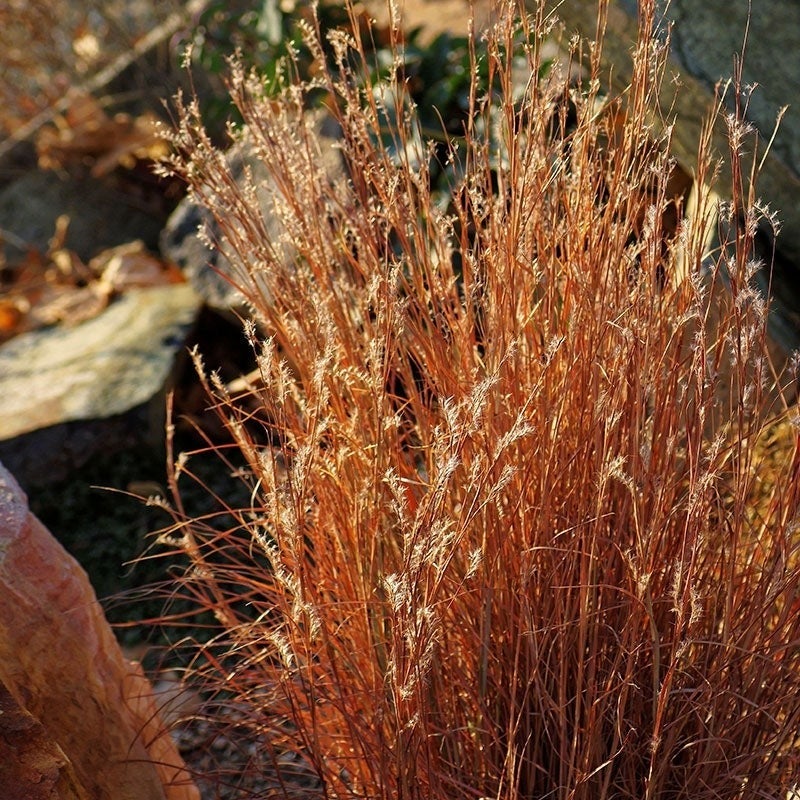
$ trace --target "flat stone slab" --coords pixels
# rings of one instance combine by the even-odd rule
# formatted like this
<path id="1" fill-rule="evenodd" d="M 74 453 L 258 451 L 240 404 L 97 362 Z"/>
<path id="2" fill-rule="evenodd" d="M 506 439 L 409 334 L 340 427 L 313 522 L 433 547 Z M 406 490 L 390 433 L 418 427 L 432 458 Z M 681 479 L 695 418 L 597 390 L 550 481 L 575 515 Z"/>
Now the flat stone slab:
<path id="1" fill-rule="evenodd" d="M 21 334 L 0 347 L 0 457 L 24 486 L 63 478 L 70 468 L 85 464 L 100 449 L 109 452 L 132 443 L 163 440 L 164 393 L 171 380 L 178 357 L 195 322 L 201 301 L 187 284 L 128 290 L 97 316 L 74 327 L 59 326 Z"/>
<path id="2" fill-rule="evenodd" d="M 200 301 L 188 285 L 129 290 L 96 317 L 73 327 L 54 327 L 19 335 L 0 348 L 0 439 L 8 439 L 24 433 L 67 421 L 110 417 L 124 412 L 150 400 L 163 386 L 172 369 L 174 358 L 195 319 Z"/>

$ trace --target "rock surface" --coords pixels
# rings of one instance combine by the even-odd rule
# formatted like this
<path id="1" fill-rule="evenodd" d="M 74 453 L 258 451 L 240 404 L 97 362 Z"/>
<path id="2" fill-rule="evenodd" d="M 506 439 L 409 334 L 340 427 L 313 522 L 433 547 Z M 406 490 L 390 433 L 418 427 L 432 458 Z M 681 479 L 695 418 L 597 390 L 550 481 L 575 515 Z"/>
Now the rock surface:
<path id="1" fill-rule="evenodd" d="M 69 765 L 60 762 L 59 749 L 70 762 L 79 788 L 48 796 L 97 800 L 194 800 L 199 797 L 170 738 L 161 723 L 149 687 L 139 668 L 125 660 L 83 570 L 65 551 L 29 510 L 25 496 L 8 471 L 0 464 L 0 679 L 9 692 L 4 701 L 15 712 L 21 726 L 58 746 L 49 750 L 50 763 L 41 763 L 40 773 L 56 784 L 62 778 L 69 785 Z M 21 764 L 27 760 L 23 741 L 13 752 Z M 3 744 L 13 746 L 13 737 L 4 736 Z M 36 785 L 25 798 L 36 798 Z M 8 769 L 0 774 L 11 780 Z"/>
<path id="2" fill-rule="evenodd" d="M 800 7 L 795 0 L 765 0 L 753 5 L 747 0 L 704 0 L 703 4 L 689 0 L 673 0 L 662 9 L 672 24 L 671 50 L 673 59 L 685 70 L 706 85 L 711 93 L 717 83 L 726 81 L 733 73 L 735 59 L 744 51 L 742 66 L 742 83 L 754 89 L 747 101 L 746 119 L 758 129 L 761 152 L 774 133 L 770 151 L 786 168 L 785 179 L 796 193 L 800 188 L 800 106 L 794 101 L 800 91 Z M 758 255 L 765 265 L 774 267 L 759 272 L 758 283 L 763 293 L 772 298 L 771 333 L 788 353 L 800 347 L 800 230 L 796 226 L 796 202 L 788 208 L 781 208 L 780 198 L 765 197 L 787 227 L 777 240 L 777 255 L 767 233 L 763 233 Z M 625 0 L 626 9 L 635 16 L 635 3 Z M 776 131 L 777 118 L 785 105 L 785 113 Z M 729 108 L 733 105 L 729 92 Z"/>
<path id="3" fill-rule="evenodd" d="M 201 302 L 187 284 L 129 290 L 97 316 L 73 327 L 58 326 L 21 334 L 0 347 L 0 458 L 26 487 L 47 479 L 62 478 L 68 469 L 83 464 L 99 449 L 110 450 L 133 439 L 160 441 L 163 437 L 164 390 L 169 382 L 174 364 L 196 319 Z"/>
<path id="4" fill-rule="evenodd" d="M 670 123 L 672 154 L 691 173 L 697 160 L 697 145 L 714 104 L 714 84 L 733 75 L 735 60 L 741 56 L 747 30 L 742 73 L 742 105 L 747 123 L 755 128 L 740 147 L 743 175 L 749 176 L 754 163 L 759 167 L 755 196 L 776 215 L 781 225 L 773 259 L 772 232 L 764 222 L 756 254 L 765 264 L 757 278 L 760 289 L 771 297 L 770 332 L 782 349 L 785 362 L 800 345 L 800 203 L 800 108 L 792 106 L 800 84 L 800 6 L 793 0 L 764 0 L 756 5 L 745 0 L 709 0 L 700 4 L 691 0 L 656 0 L 657 33 L 671 25 L 671 57 L 659 97 L 664 116 Z M 639 4 L 634 0 L 614 0 L 609 3 L 606 32 L 601 55 L 602 72 L 612 94 L 626 91 L 632 74 L 631 54 L 637 37 Z M 597 0 L 553 0 L 548 4 L 564 22 L 567 37 L 577 32 L 591 40 L 596 36 Z M 730 143 L 723 113 L 711 130 L 711 149 L 722 158 L 713 191 L 730 200 L 733 177 L 729 161 Z M 788 104 L 788 108 L 769 148 L 780 109 Z M 729 86 L 725 97 L 731 109 L 735 93 Z M 745 196 L 749 189 L 745 178 Z"/>
<path id="5" fill-rule="evenodd" d="M 22 249 L 14 244 L 19 241 L 44 253 L 55 232 L 57 217 L 66 214 L 71 220 L 64 245 L 86 261 L 104 249 L 140 238 L 150 247 L 155 247 L 162 224 L 159 214 L 142 209 L 130 192 L 116 188 L 110 180 L 89 177 L 61 176 L 54 171 L 32 170 L 0 191 L 0 229 L 13 235 L 6 246 L 6 254 L 10 261 L 23 255 Z"/>
<path id="6" fill-rule="evenodd" d="M 795 0 L 762 0 L 758 4 L 743 0 L 705 0 L 701 3 L 691 0 L 659 0 L 658 9 L 672 23 L 671 48 L 673 57 L 681 67 L 700 80 L 712 91 L 716 83 L 731 78 L 734 66 L 734 57 L 741 55 L 747 29 L 747 40 L 742 69 L 743 85 L 756 87 L 747 106 L 747 117 L 760 131 L 763 142 L 767 142 L 774 130 L 779 110 L 789 104 L 772 146 L 772 152 L 800 176 L 800 107 L 794 101 L 800 91 L 800 7 Z M 621 0 L 621 4 L 633 18 L 637 15 L 637 0 Z"/>
<path id="7" fill-rule="evenodd" d="M 6 800 L 90 800 L 79 784 L 69 760 L 61 749 L 33 716 L 20 706 L 6 686 L 0 681 L 0 796 Z"/>

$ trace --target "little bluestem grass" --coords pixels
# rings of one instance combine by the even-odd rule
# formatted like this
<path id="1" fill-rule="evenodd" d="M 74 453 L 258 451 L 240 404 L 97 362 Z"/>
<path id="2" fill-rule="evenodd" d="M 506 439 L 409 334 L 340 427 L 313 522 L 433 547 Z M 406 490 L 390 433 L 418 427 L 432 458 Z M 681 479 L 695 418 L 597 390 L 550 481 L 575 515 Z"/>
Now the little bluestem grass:
<path id="1" fill-rule="evenodd" d="M 319 28 L 307 23 L 304 36 L 320 68 L 306 81 L 288 71 L 279 94 L 266 93 L 259 77 L 233 65 L 230 87 L 254 154 L 268 167 L 276 189 L 270 210 L 282 234 L 270 240 L 252 185 L 235 180 L 222 153 L 213 148 L 192 103 L 181 104 L 172 168 L 214 215 L 235 279 L 253 314 L 246 327 L 260 366 L 243 398 L 197 364 L 214 406 L 249 466 L 238 473 L 251 494 L 247 508 L 222 508 L 232 522 L 223 529 L 179 513 L 180 474 L 192 464 L 175 458 L 176 522 L 168 536 L 192 561 L 178 589 L 217 616 L 218 634 L 199 648 L 196 673 L 268 735 L 275 753 L 298 752 L 319 779 L 318 796 L 333 798 L 782 798 L 797 772 L 800 716 L 800 561 L 797 556 L 798 454 L 793 446 L 773 469 L 768 497 L 759 488 L 758 435 L 787 408 L 765 344 L 766 304 L 750 285 L 758 211 L 740 182 L 732 187 L 728 247 L 706 251 L 715 163 L 707 134 L 698 143 L 693 213 L 671 191 L 670 127 L 655 127 L 666 45 L 641 36 L 630 87 L 621 97 L 603 97 L 597 43 L 574 43 L 571 59 L 586 71 L 579 85 L 558 65 L 542 70 L 542 42 L 556 23 L 539 7 L 531 14 L 506 3 L 485 37 L 474 37 L 473 66 L 493 90 L 470 89 L 462 131 L 445 152 L 421 135 L 400 66 L 377 83 L 358 28 L 330 33 L 325 57 Z M 305 107 L 312 93 L 339 124 L 345 175 L 336 181 L 324 167 Z M 448 203 L 432 190 L 432 155 L 454 166 Z M 730 118 L 731 157 L 736 163 L 741 122 Z M 397 65 L 403 65 L 399 28 L 392 39 Z M 523 54 L 529 68 L 516 68 L 510 53 Z"/>

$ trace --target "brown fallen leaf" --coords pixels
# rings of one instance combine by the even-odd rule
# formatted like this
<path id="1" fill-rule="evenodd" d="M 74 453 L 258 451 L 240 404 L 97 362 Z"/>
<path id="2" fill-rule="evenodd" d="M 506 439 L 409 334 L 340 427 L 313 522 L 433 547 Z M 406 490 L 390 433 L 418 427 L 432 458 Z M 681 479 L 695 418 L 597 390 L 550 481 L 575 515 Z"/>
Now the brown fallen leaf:
<path id="1" fill-rule="evenodd" d="M 36 140 L 36 146 L 39 166 L 43 169 L 64 169 L 73 164 L 92 164 L 92 175 L 97 177 L 107 174 L 119 166 L 131 168 L 140 160 L 154 160 L 166 154 L 169 146 L 157 130 L 157 117 L 148 113 L 137 117 L 122 113 L 110 117 L 91 95 L 82 95 L 76 99 L 65 114 L 57 117 L 52 125 L 42 129 Z"/>
<path id="2" fill-rule="evenodd" d="M 113 293 L 107 287 L 96 281 L 84 287 L 50 285 L 43 291 L 38 303 L 32 307 L 27 320 L 28 328 L 33 329 L 58 323 L 73 326 L 94 318 L 108 306 Z"/>
<path id="3" fill-rule="evenodd" d="M 87 267 L 82 268 L 82 264 L 72 251 L 60 250 L 50 255 L 59 269 L 55 280 L 51 280 L 35 299 L 28 321 L 29 326 L 36 327 L 58 323 L 75 325 L 95 317 L 105 309 L 114 297 L 132 288 L 150 287 L 184 282 L 185 278 L 177 267 L 160 259 L 149 252 L 141 241 L 137 240 L 103 251 L 90 261 Z M 80 276 L 81 281 L 69 282 L 63 279 L 68 275 Z M 85 285 L 81 285 L 86 274 L 92 276 Z"/>
<path id="4" fill-rule="evenodd" d="M 160 286 L 185 282 L 185 278 L 175 263 L 164 261 L 148 251 L 140 239 L 102 251 L 86 265 L 75 252 L 65 246 L 70 217 L 63 215 L 58 218 L 46 254 L 31 248 L 18 262 L 5 269 L 9 277 L 4 280 L 0 300 L 0 344 L 22 333 L 52 324 L 77 325 L 100 314 L 116 296 L 131 288 Z"/>
<path id="5" fill-rule="evenodd" d="M 165 285 L 185 282 L 184 276 L 176 266 L 157 257 L 148 251 L 139 239 L 104 251 L 90 261 L 89 266 L 98 279 L 109 291 L 121 292 L 128 288 Z"/>
<path id="6" fill-rule="evenodd" d="M 21 298 L 0 298 L 0 342 L 7 340 L 16 334 L 25 313 L 20 302 Z"/>

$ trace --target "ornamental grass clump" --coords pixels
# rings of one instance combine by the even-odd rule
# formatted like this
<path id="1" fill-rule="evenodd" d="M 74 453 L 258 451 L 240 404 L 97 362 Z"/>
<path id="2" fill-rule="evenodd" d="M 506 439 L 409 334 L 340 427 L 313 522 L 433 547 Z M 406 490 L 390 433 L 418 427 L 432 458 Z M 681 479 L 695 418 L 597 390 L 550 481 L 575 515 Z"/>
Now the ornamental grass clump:
<path id="1" fill-rule="evenodd" d="M 539 6 L 530 17 L 506 4 L 485 37 L 474 38 L 474 75 L 463 132 L 425 141 L 402 70 L 402 36 L 391 28 L 395 68 L 376 72 L 365 50 L 363 20 L 348 32 L 303 28 L 317 67 L 306 81 L 287 68 L 283 82 L 269 84 L 233 65 L 230 87 L 247 132 L 232 131 L 268 169 L 273 189 L 270 209 L 209 142 L 193 104 L 182 105 L 171 169 L 185 177 L 195 198 L 213 214 L 237 284 L 252 313 L 244 328 L 258 355 L 258 369 L 238 395 L 196 363 L 245 467 L 235 467 L 251 498 L 241 509 L 218 497 L 220 518 L 189 519 L 180 514 L 180 482 L 192 478 L 192 454 L 174 457 L 175 525 L 162 536 L 192 561 L 176 590 L 212 612 L 218 626 L 198 647 L 195 672 L 268 744 L 249 765 L 275 776 L 274 796 L 291 793 L 292 753 L 315 778 L 315 796 L 331 798 L 686 798 L 783 797 L 797 773 L 800 718 L 800 567 L 797 527 L 800 459 L 792 446 L 772 468 L 765 493 L 756 442 L 764 427 L 788 413 L 780 376 L 765 348 L 765 302 L 752 288 L 754 235 L 763 216 L 741 179 L 720 212 L 727 240 L 714 250 L 707 245 L 715 167 L 708 128 L 699 144 L 692 201 L 671 192 L 670 126 L 654 125 L 666 46 L 648 36 L 653 10 L 645 8 L 630 87 L 620 98 L 601 95 L 602 23 L 595 44 L 574 43 L 570 66 L 584 69 L 543 68 L 542 43 L 554 23 Z M 339 125 L 342 177 L 332 176 L 319 149 L 312 99 Z M 733 175 L 742 173 L 743 123 L 728 117 Z M 234 463 L 220 445 L 221 469 Z"/>

